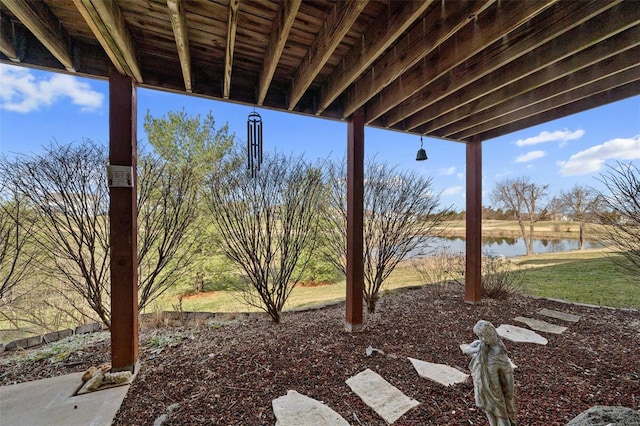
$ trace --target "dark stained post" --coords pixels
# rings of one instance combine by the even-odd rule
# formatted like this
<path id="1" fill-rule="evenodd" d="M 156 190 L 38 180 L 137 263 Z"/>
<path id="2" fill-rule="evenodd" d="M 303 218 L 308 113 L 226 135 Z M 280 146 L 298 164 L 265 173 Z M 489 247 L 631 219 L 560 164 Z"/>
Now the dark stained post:
<path id="1" fill-rule="evenodd" d="M 137 174 L 136 170 L 137 160 L 137 143 L 136 139 L 137 121 L 137 90 L 135 81 L 129 77 L 112 72 L 109 77 L 109 124 L 110 130 L 109 163 L 110 208 L 109 206 L 111 260 L 110 264 L 111 278 L 111 361 L 113 371 L 133 371 L 138 358 L 137 241 Z"/>
<path id="2" fill-rule="evenodd" d="M 356 113 L 348 121 L 347 177 L 347 247 L 346 270 L 346 330 L 351 331 L 358 331 L 362 329 L 363 321 L 363 296 L 364 278 L 363 245 L 364 175 L 364 116 L 360 113 Z"/>
<path id="3" fill-rule="evenodd" d="M 465 284 L 465 302 L 476 303 L 481 300 L 481 294 L 482 226 L 482 142 L 476 138 L 466 144 L 466 261 Z"/>

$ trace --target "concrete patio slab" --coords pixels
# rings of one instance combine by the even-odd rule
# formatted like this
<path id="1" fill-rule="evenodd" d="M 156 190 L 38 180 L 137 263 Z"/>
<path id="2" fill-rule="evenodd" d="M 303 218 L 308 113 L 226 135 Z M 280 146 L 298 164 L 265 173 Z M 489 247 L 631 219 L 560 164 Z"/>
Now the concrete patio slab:
<path id="1" fill-rule="evenodd" d="M 548 344 L 548 340 L 537 333 L 531 330 L 524 328 L 506 324 L 501 324 L 496 330 L 499 336 L 506 339 L 516 342 L 532 343 L 544 345 Z"/>
<path id="2" fill-rule="evenodd" d="M 307 396 L 299 393 L 294 390 L 289 390 L 287 394 L 273 400 L 272 403 L 274 414 L 277 420 L 276 426 L 322 425 L 327 426 L 349 426 L 349 423 L 341 416 L 325 404 Z"/>
<path id="3" fill-rule="evenodd" d="M 581 318 L 581 316 L 559 311 L 543 308 L 538 310 L 538 313 L 545 316 L 566 321 L 571 322 L 578 322 Z"/>
<path id="4" fill-rule="evenodd" d="M 83 373 L 74 373 L 62 376 L 0 387 L 0 426 L 90 426 L 110 425 L 129 389 L 129 385 L 114 387 L 78 396 L 73 396 L 82 383 L 81 377 Z"/>
<path id="5" fill-rule="evenodd" d="M 388 382 L 382 377 L 370 369 L 366 369 L 360 373 L 346 380 L 347 385 L 370 407 L 389 424 L 393 424 L 397 420 L 410 409 L 420 404 L 419 402 L 407 396 Z"/>
<path id="6" fill-rule="evenodd" d="M 458 383 L 465 382 L 469 375 L 447 365 L 428 362 L 408 357 L 409 359 L 420 376 L 436 382 L 445 386 L 449 386 Z"/>
<path id="7" fill-rule="evenodd" d="M 567 327 L 555 325 L 544 321 L 532 318 L 522 317 L 517 317 L 513 320 L 524 323 L 534 330 L 538 331 L 551 333 L 556 334 L 561 334 L 568 329 Z"/>

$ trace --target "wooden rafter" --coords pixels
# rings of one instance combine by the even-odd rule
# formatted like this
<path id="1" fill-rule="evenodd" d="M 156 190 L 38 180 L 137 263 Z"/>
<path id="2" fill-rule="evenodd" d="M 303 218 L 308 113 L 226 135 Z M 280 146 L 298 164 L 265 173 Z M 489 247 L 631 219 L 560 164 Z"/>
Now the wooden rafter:
<path id="1" fill-rule="evenodd" d="M 189 44 L 185 14 L 182 0 L 167 0 L 167 4 L 170 16 L 177 49 L 183 76 L 184 80 L 185 90 L 190 93 L 192 92 L 191 59 L 190 60 Z"/>
<path id="2" fill-rule="evenodd" d="M 404 124 L 408 128 L 413 129 L 434 118 L 432 106 L 438 101 L 464 88 L 464 99 L 475 100 L 468 94 L 473 93 L 478 97 L 512 83 L 516 79 L 524 77 L 522 69 L 532 73 L 574 54 L 586 47 L 585 38 L 575 36 L 584 32 L 583 23 L 600 14 L 610 16 L 606 12 L 614 3 L 604 2 L 561 2 L 551 6 L 550 11 L 562 10 L 564 19 L 558 19 L 556 13 L 546 13 L 538 17 L 528 25 L 520 28 L 509 35 L 509 39 L 518 41 L 510 44 L 501 41 L 487 50 L 492 53 L 484 55 L 477 55 L 454 68 L 451 72 L 441 76 L 426 88 L 385 115 L 385 124 L 390 127 L 408 117 Z M 604 26 L 595 26 L 593 30 L 598 32 L 597 38 L 609 36 L 614 26 L 604 18 Z M 455 96 L 448 99 L 456 98 L 456 109 L 460 108 L 461 99 Z M 499 68 L 499 72 L 488 80 L 486 76 Z M 443 114 L 449 111 L 439 108 L 438 114 Z M 528 55 L 533 49 L 538 53 L 534 55 Z M 486 92 L 479 92 L 480 87 L 484 88 Z M 615 27 L 619 31 L 617 21 Z"/>
<path id="3" fill-rule="evenodd" d="M 481 140 L 487 140 L 508 134 L 516 131 L 543 123 L 610 103 L 615 102 L 637 95 L 640 91 L 640 79 L 630 83 L 597 93 L 592 93 L 588 97 L 580 99 L 569 99 L 569 103 L 563 105 L 559 105 L 540 114 L 536 115 L 528 116 L 517 121 L 509 122 L 500 126 L 477 135 Z"/>
<path id="4" fill-rule="evenodd" d="M 367 105 L 366 118 L 367 123 L 376 119 L 464 61 L 509 33 L 520 25 L 528 21 L 557 0 L 545 0 L 541 1 L 518 3 L 518 7 L 507 7 L 505 3 L 499 3 L 481 13 L 473 24 L 465 26 L 454 38 L 449 39 L 441 45 L 437 52 L 430 53 L 425 59 L 380 92 L 379 96 Z"/>
<path id="5" fill-rule="evenodd" d="M 276 18 L 273 23 L 268 45 L 265 53 L 260 76 L 257 104 L 262 106 L 284 48 L 296 15 L 302 0 L 286 0 L 282 2 Z"/>
<path id="6" fill-rule="evenodd" d="M 485 113 L 470 117 L 470 123 L 479 123 L 463 131 L 448 136 L 464 140 L 480 133 L 488 132 L 493 129 L 549 111 L 581 99 L 586 99 L 592 94 L 605 92 L 617 87 L 640 80 L 640 65 L 634 63 L 631 67 L 597 80 L 593 80 L 593 75 L 600 75 L 601 68 L 596 66 L 578 73 L 578 86 L 574 86 L 574 76 L 568 76 L 537 89 L 517 97 L 499 106 L 487 121 Z M 618 65 L 614 63 L 606 67 L 617 69 Z M 620 60 L 625 61 L 628 57 Z M 497 112 L 498 118 L 494 117 Z"/>
<path id="7" fill-rule="evenodd" d="M 139 83 L 143 82 L 142 76 L 136 57 L 136 53 L 132 37 L 128 29 L 122 13 L 117 3 L 109 0 L 73 0 L 77 8 L 89 26 L 102 47 L 119 73 L 132 77 Z"/>
<path id="8" fill-rule="evenodd" d="M 22 22 L 47 49 L 68 71 L 75 72 L 72 56 L 70 50 L 68 41 L 65 36 L 62 26 L 58 20 L 51 12 L 44 2 L 36 0 L 3 0 L 2 4 Z"/>
<path id="9" fill-rule="evenodd" d="M 475 3 L 459 2 L 448 3 L 446 8 L 442 10 L 442 6 L 434 8 L 416 25 L 395 44 L 395 48 L 390 50 L 384 55 L 364 74 L 357 81 L 347 92 L 344 108 L 342 115 L 346 118 L 352 114 L 378 93 L 408 70 L 469 22 L 473 17 L 492 4 L 495 0 L 489 0 Z M 415 46 L 420 46 L 419 50 Z"/>
<path id="10" fill-rule="evenodd" d="M 512 98 L 563 77 L 569 75 L 593 64 L 640 45 L 640 27 L 636 26 L 596 44 L 589 47 L 582 52 L 575 52 L 572 48 L 572 42 L 576 40 L 575 32 L 569 33 L 539 50 L 535 51 L 520 61 L 532 64 L 536 61 L 547 62 L 552 59 L 546 52 L 563 59 L 558 62 L 554 62 L 551 68 L 542 68 L 535 72 L 504 85 L 502 78 L 511 81 L 516 73 L 521 73 L 521 68 L 516 64 L 505 67 L 498 78 L 488 76 L 476 82 L 472 87 L 465 91 L 465 96 L 456 98 L 457 108 L 451 108 L 451 98 L 446 98 L 430 106 L 419 113 L 421 122 L 423 116 L 430 113 L 433 118 L 417 128 L 419 132 L 430 133 L 442 128 L 454 127 L 457 121 L 462 120 L 473 114 L 480 113 Z M 568 52 L 574 52 L 568 56 L 564 54 Z M 483 93 L 481 97 L 475 96 L 479 93 Z M 408 120 L 410 124 L 414 117 Z"/>
<path id="11" fill-rule="evenodd" d="M 420 17 L 435 0 L 407 1 L 401 11 L 390 18 L 385 14 L 381 14 L 377 20 L 370 25 L 362 39 L 362 43 L 354 45 L 341 64 L 333 70 L 326 83 L 326 88 L 323 92 L 317 113 L 321 113 L 354 81 L 391 45 L 409 28 L 414 21 Z"/>
<path id="12" fill-rule="evenodd" d="M 231 83 L 231 78 L 236 34 L 239 4 L 240 0 L 231 0 L 229 6 L 228 24 L 227 29 L 226 48 L 224 74 L 224 78 L 223 99 L 229 99 Z"/>
<path id="13" fill-rule="evenodd" d="M 290 92 L 288 110 L 293 110 L 303 95 L 344 37 L 367 4 L 369 0 L 362 0 L 358 1 L 341 1 L 336 3 L 332 11 L 329 15 L 321 31 L 315 38 L 296 73 L 292 83 Z"/>
<path id="14" fill-rule="evenodd" d="M 15 47 L 15 38 L 13 32 L 13 26 L 11 22 L 3 16 L 0 16 L 0 52 L 6 56 L 13 62 L 20 62 Z"/>

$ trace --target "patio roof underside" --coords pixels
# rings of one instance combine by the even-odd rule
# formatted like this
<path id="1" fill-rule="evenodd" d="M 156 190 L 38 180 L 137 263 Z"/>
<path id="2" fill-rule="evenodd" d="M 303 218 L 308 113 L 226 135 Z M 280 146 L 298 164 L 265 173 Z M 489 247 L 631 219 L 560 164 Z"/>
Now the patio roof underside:
<path id="1" fill-rule="evenodd" d="M 140 86 L 333 119 L 346 119 L 358 111 L 364 115 L 366 125 L 462 141 L 489 139 L 640 93 L 640 8 L 637 1 L 487 1 L 420 1 L 239 0 L 125 0 L 0 0 L 1 28 L 0 61 L 59 72 L 104 79 L 114 70 L 134 78 Z"/>

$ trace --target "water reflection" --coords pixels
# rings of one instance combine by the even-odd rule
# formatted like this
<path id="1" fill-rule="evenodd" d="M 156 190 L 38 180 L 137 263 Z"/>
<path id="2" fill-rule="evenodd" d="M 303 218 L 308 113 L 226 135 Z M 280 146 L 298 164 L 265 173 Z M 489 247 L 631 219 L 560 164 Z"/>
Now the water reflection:
<path id="1" fill-rule="evenodd" d="M 483 241 L 482 248 L 483 252 L 490 252 L 508 257 L 518 256 L 527 254 L 523 238 L 503 237 L 483 237 Z M 564 252 L 578 249 L 579 245 L 579 241 L 574 239 L 534 239 L 533 244 L 534 253 L 541 253 Z M 429 246 L 432 249 L 448 247 L 450 252 L 464 252 L 466 248 L 466 239 L 459 237 L 441 237 L 434 240 Z M 598 248 L 603 246 L 600 243 L 591 241 L 585 241 L 585 248 Z"/>

